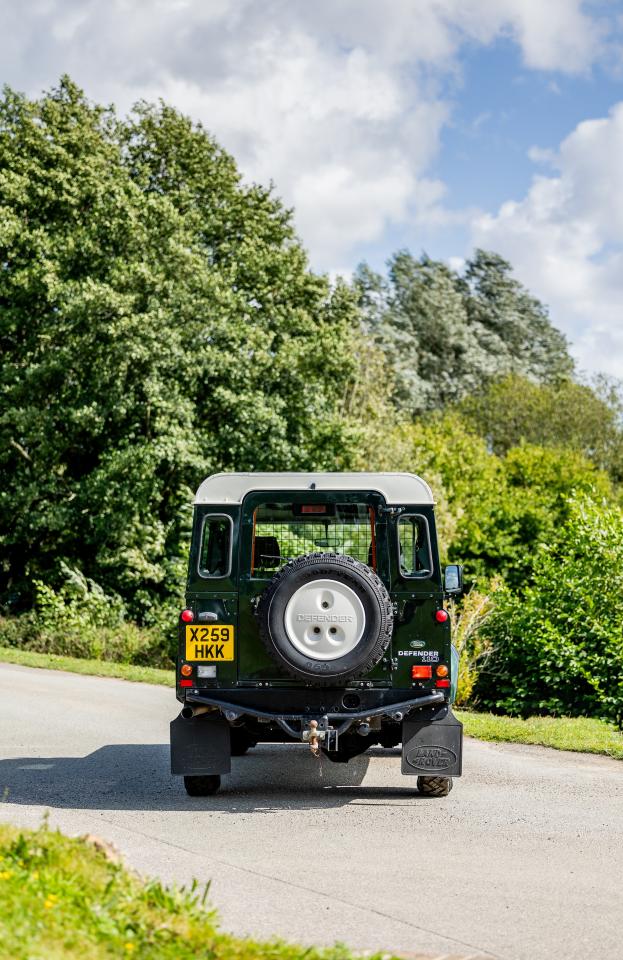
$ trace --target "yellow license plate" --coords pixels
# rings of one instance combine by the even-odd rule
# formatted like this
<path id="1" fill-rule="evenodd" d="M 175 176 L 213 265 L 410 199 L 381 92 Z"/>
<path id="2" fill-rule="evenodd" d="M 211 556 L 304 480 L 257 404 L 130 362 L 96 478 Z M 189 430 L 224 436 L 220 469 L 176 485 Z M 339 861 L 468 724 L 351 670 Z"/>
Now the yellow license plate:
<path id="1" fill-rule="evenodd" d="M 210 624 L 212 625 L 186 626 L 186 661 L 206 661 L 211 662 L 234 661 L 234 625 Z"/>

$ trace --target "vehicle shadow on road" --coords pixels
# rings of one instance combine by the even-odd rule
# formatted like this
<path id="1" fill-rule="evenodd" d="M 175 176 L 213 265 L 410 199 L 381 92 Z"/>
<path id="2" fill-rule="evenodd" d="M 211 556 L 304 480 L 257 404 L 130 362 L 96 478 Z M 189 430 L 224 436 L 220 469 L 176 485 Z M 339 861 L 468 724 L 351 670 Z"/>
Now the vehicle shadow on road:
<path id="1" fill-rule="evenodd" d="M 0 794 L 5 802 L 54 808 L 132 810 L 207 810 L 223 812 L 265 813 L 272 809 L 334 807 L 354 802 L 394 803 L 398 800 L 427 802 L 417 794 L 414 777 L 404 781 L 403 787 L 380 785 L 374 768 L 384 757 L 393 756 L 396 779 L 400 777 L 400 750 L 375 749 L 344 764 L 336 764 L 324 757 L 316 760 L 305 747 L 294 745 L 261 745 L 242 757 L 232 759 L 231 774 L 223 776 L 221 791 L 213 797 L 191 798 L 185 793 L 182 778 L 169 775 L 169 748 L 167 744 L 118 744 L 103 746 L 85 757 L 19 758 L 0 760 Z"/>

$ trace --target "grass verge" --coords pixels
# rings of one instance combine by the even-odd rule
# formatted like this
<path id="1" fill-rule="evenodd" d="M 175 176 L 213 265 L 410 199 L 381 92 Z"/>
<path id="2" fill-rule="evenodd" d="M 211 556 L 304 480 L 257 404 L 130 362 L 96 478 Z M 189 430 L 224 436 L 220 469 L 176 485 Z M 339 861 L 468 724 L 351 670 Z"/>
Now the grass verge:
<path id="1" fill-rule="evenodd" d="M 60 655 L 34 652 L 13 647 L 0 647 L 0 662 L 15 664 L 24 666 L 66 671 L 75 673 L 124 679 L 129 681 L 142 682 L 173 687 L 175 680 L 173 670 L 162 669 L 101 660 L 83 659 Z"/>
<path id="2" fill-rule="evenodd" d="M 525 719 L 455 709 L 456 714 L 463 723 L 465 735 L 486 741 L 511 742 L 546 746 L 555 749 L 602 754 L 623 760 L 623 734 L 604 721 L 588 718 L 566 718 L 536 717 Z M 86 660 L 64 656 L 31 652 L 11 647 L 0 647 L 0 662 L 107 677 L 113 677 L 138 682 L 144 682 L 172 687 L 174 683 L 174 671 L 95 660 Z"/>
<path id="3" fill-rule="evenodd" d="M 460 710 L 455 710 L 457 717 L 463 722 L 465 735 L 486 741 L 509 742 L 547 746 L 555 749 L 608 755 L 616 759 L 623 759 L 623 733 L 604 721 L 585 717 L 575 718 L 534 717 L 526 719 Z"/>
<path id="4" fill-rule="evenodd" d="M 343 946 L 325 949 L 304 948 L 279 941 L 257 942 L 218 932 L 215 914 L 204 906 L 207 890 L 167 888 L 157 881 L 146 881 L 127 871 L 107 845 L 67 837 L 43 827 L 33 832 L 0 825 L 0 954 L 13 960 L 98 960 L 134 957 L 143 960 L 313 960 L 350 960 L 354 956 Z"/>

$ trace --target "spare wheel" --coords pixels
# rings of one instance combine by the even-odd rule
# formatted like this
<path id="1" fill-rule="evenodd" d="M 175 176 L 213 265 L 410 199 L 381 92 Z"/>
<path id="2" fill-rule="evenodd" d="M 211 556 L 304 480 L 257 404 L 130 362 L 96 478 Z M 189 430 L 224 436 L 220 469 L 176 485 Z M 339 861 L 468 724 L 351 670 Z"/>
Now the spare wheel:
<path id="1" fill-rule="evenodd" d="M 391 640 L 393 625 L 393 611 L 389 595 L 382 582 L 371 568 L 351 557 L 322 553 L 302 556 L 290 562 L 277 573 L 261 597 L 257 610 L 262 640 L 272 658 L 290 675 L 314 684 L 325 686 L 341 685 L 356 677 L 365 676 L 381 659 Z"/>

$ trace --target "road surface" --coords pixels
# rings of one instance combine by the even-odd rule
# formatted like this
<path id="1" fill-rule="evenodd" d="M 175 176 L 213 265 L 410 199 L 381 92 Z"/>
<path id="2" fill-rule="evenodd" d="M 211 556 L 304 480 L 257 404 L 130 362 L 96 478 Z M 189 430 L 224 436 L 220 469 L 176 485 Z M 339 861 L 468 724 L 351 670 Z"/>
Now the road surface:
<path id="1" fill-rule="evenodd" d="M 180 780 L 168 773 L 168 722 L 178 712 L 173 693 L 165 688 L 2 664 L 0 674 L 0 819 L 34 827 L 49 810 L 51 824 L 70 834 L 94 833 L 114 843 L 132 867 L 170 882 L 211 881 L 211 896 L 225 930 L 267 938 L 277 935 L 307 943 L 345 942 L 355 949 L 386 949 L 408 956 L 496 957 L 511 960 L 574 960 L 623 956 L 623 762 L 532 747 L 465 741 L 464 776 L 446 799 L 434 800 L 418 797 L 414 778 L 401 777 L 399 751 L 377 750 L 344 766 L 314 759 L 305 746 L 265 745 L 233 761 L 232 773 L 214 798 L 187 798 Z"/>

